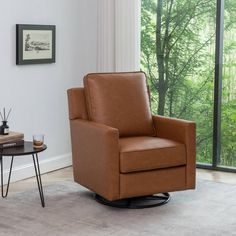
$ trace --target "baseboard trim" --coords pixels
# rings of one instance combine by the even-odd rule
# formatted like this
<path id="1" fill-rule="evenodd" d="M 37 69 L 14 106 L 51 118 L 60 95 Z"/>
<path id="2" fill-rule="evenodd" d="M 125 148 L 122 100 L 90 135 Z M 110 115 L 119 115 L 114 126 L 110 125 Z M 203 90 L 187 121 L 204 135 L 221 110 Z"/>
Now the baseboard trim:
<path id="1" fill-rule="evenodd" d="M 73 154 L 70 153 L 66 154 L 50 158 L 46 160 L 40 161 L 39 159 L 41 175 L 42 174 L 53 171 L 73 165 L 72 164 L 72 155 Z M 30 164 L 14 167 L 14 163 L 13 166 L 11 178 L 11 182 L 14 182 L 25 179 L 35 176 L 35 171 L 34 169 L 33 160 L 31 164 Z M 6 184 L 9 173 L 9 170 L 5 170 L 4 173 L 4 184 Z"/>

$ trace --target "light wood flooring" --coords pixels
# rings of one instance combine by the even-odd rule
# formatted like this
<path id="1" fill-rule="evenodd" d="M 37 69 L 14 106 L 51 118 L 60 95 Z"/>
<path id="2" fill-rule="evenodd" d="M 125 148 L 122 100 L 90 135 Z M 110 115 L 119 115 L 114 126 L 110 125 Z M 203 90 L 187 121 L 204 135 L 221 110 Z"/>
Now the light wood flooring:
<path id="1" fill-rule="evenodd" d="M 236 184 L 236 173 L 228 173 L 216 171 L 205 170 L 201 169 L 197 169 L 197 178 L 207 180 L 225 183 L 232 184 Z M 72 167 L 62 169 L 42 175 L 42 178 L 43 186 L 54 184 L 58 182 L 64 181 L 67 180 L 71 180 L 73 179 Z M 28 190 L 28 189 L 37 188 L 36 178 L 30 178 L 25 180 L 24 180 L 13 183 L 10 184 L 9 194 L 12 194 Z"/>

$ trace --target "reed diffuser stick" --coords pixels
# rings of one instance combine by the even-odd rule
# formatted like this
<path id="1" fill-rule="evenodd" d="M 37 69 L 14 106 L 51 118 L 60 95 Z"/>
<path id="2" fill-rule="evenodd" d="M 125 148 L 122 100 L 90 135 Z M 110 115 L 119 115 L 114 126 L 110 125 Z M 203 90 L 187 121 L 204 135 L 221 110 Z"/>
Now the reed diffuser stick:
<path id="1" fill-rule="evenodd" d="M 1 112 L 0 111 L 0 115 L 2 119 L 2 121 L 4 121 L 3 117 Z"/>
<path id="2" fill-rule="evenodd" d="M 3 110 L 3 114 L 0 110 L 0 114 L 2 121 L 8 121 L 8 119 L 11 113 L 12 109 L 11 107 L 10 110 L 7 112 L 9 113 L 6 113 L 6 109 L 4 106 Z"/>
<path id="3" fill-rule="evenodd" d="M 6 120 L 7 121 L 11 112 L 12 108 L 11 107 L 7 115 Z"/>

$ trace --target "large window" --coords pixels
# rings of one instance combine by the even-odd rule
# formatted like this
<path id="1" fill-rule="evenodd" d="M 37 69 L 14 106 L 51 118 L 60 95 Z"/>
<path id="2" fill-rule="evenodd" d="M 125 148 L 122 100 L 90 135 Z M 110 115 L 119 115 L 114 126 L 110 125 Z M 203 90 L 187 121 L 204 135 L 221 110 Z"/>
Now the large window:
<path id="1" fill-rule="evenodd" d="M 234 15 L 236 12 L 236 0 L 229 0 L 225 5 L 224 63 L 223 70 L 216 71 L 216 63 L 222 55 L 219 51 L 223 31 L 218 25 L 222 24 L 222 20 L 217 18 L 222 12 L 222 8 L 223 4 L 219 4 L 222 0 L 211 0 L 142 0 L 141 63 L 142 69 L 146 72 L 151 92 L 152 108 L 153 113 L 167 116 L 193 120 L 197 123 L 197 162 L 215 166 L 220 165 L 225 166 L 236 167 L 236 81 L 235 77 L 236 73 L 236 19 Z M 217 92 L 214 86 L 220 80 L 222 83 L 223 90 Z M 213 117 L 217 114 L 221 119 L 221 124 Z M 217 162 L 214 155 L 219 152 Z M 216 124 L 220 132 L 216 132 Z M 222 92 L 222 100 L 216 99 L 221 97 Z M 223 72 L 223 77 L 219 72 Z M 222 87 L 218 85 L 217 89 Z"/>
<path id="2" fill-rule="evenodd" d="M 224 36 L 223 59 L 222 92 L 221 125 L 221 155 L 219 164 L 222 166 L 229 166 L 236 167 L 236 20 L 235 16 L 236 12 L 236 0 L 225 0 L 224 21 Z"/>

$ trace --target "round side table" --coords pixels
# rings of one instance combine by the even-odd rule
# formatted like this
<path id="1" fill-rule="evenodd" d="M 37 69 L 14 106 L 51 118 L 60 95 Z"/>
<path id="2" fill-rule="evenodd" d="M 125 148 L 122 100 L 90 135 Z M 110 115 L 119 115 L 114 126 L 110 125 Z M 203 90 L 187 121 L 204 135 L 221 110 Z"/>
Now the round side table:
<path id="1" fill-rule="evenodd" d="M 0 155 L 1 175 L 1 193 L 3 198 L 7 198 L 10 182 L 12 169 L 14 158 L 14 157 L 19 156 L 32 155 L 33 162 L 38 186 L 39 193 L 41 201 L 42 207 L 45 207 L 45 204 L 43 190 L 41 178 L 40 168 L 38 158 L 38 153 L 39 153 L 47 149 L 47 145 L 43 145 L 43 147 L 37 149 L 33 147 L 33 142 L 25 141 L 24 146 L 7 148 L 5 149 L 0 149 Z M 11 156 L 11 160 L 9 173 L 7 185 L 5 194 L 4 195 L 3 185 L 4 181 L 3 180 L 3 157 L 6 156 Z"/>

